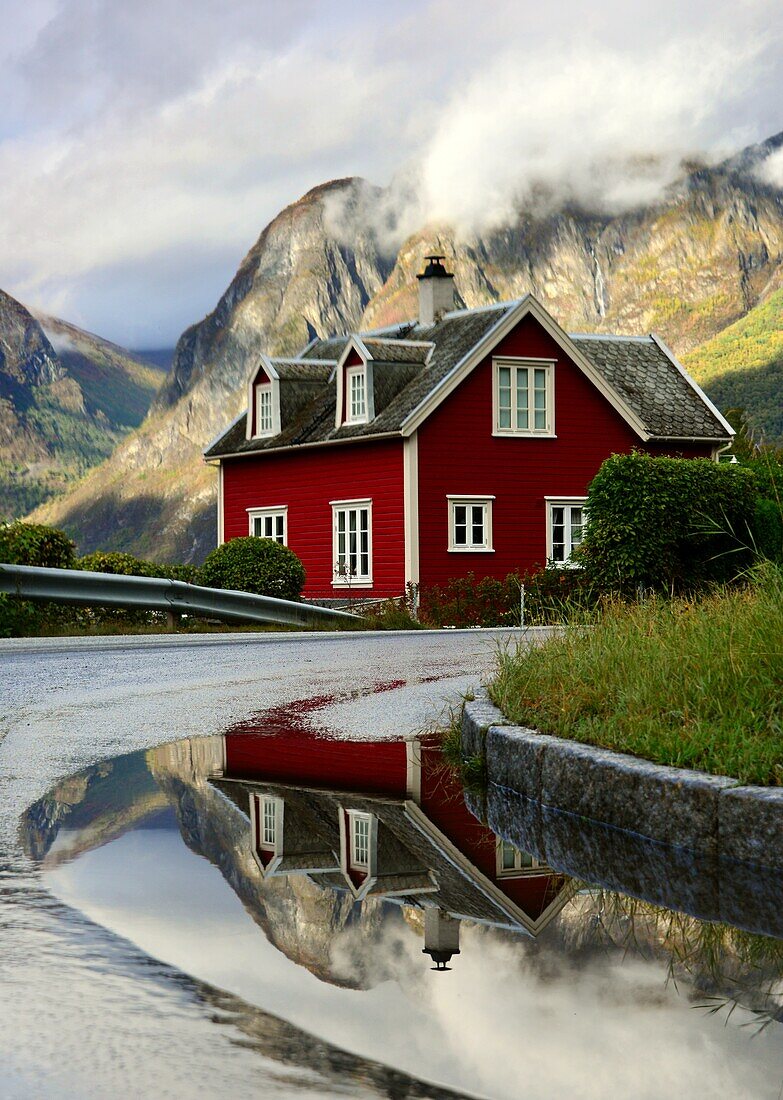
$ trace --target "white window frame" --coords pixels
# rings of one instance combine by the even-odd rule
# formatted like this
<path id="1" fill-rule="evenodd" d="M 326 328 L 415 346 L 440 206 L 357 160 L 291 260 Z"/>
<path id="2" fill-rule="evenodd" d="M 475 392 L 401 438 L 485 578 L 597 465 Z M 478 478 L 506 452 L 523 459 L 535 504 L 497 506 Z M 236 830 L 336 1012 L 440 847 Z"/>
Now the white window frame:
<path id="1" fill-rule="evenodd" d="M 551 873 L 551 869 L 547 864 L 528 853 L 524 853 L 509 842 L 498 836 L 496 843 L 496 878 L 503 879 L 520 878 L 538 876 Z M 505 844 L 514 850 L 514 867 L 510 868 L 504 867 L 503 854 Z M 527 857 L 532 862 L 528 865 L 522 865 L 522 856 Z"/>
<path id="2" fill-rule="evenodd" d="M 276 534 L 271 536 L 257 536 L 255 530 L 255 523 L 256 519 L 265 520 L 270 517 L 273 521 L 273 526 L 277 526 L 274 521 L 282 517 L 282 545 L 288 546 L 287 506 L 276 506 L 274 507 L 250 508 L 246 509 L 248 516 L 248 530 L 250 536 L 259 537 L 271 537 L 280 542 Z"/>
<path id="3" fill-rule="evenodd" d="M 368 422 L 368 382 L 366 368 L 363 364 L 346 368 L 345 375 L 346 388 L 345 403 L 345 424 L 362 424 Z M 360 378 L 362 382 L 363 409 L 359 412 L 354 412 L 353 391 L 353 381 Z"/>
<path id="4" fill-rule="evenodd" d="M 276 434 L 274 424 L 274 395 L 272 382 L 255 384 L 255 438 L 265 438 Z M 268 397 L 268 423 L 266 427 L 261 428 L 262 397 Z"/>
<path id="5" fill-rule="evenodd" d="M 493 542 L 493 503 L 496 498 L 492 495 L 473 495 L 447 494 L 448 510 L 448 552 L 453 553 L 494 553 Z M 484 514 L 483 526 L 484 532 L 484 541 L 480 544 L 468 543 L 464 545 L 456 543 L 455 537 L 456 517 L 456 507 L 466 506 L 469 510 L 473 507 L 482 507 Z M 467 535 L 472 529 L 472 522 L 467 522 Z"/>
<path id="6" fill-rule="evenodd" d="M 333 573 L 332 584 L 334 588 L 368 588 L 373 586 L 373 529 L 372 498 L 340 500 L 330 502 L 332 510 L 332 569 Z M 338 517 L 340 512 L 345 512 L 346 516 L 351 512 L 360 513 L 365 508 L 367 512 L 368 558 L 368 570 L 366 574 L 345 575 L 338 572 L 340 553 L 339 546 Z M 361 535 L 357 519 L 357 535 Z M 346 531 L 350 524 L 346 521 Z M 361 548 L 357 553 L 361 556 Z"/>
<path id="7" fill-rule="evenodd" d="M 574 551 L 571 542 L 571 520 L 570 509 L 575 507 L 582 508 L 582 524 L 583 532 L 587 522 L 587 497 L 556 497 L 546 496 L 545 500 L 547 508 L 546 525 L 546 550 L 547 562 L 555 568 L 579 568 L 578 563 L 571 560 L 570 554 Z M 571 546 L 568 557 L 563 561 L 554 561 L 553 519 L 553 508 L 562 507 L 566 510 L 565 520 L 566 545 Z"/>
<path id="8" fill-rule="evenodd" d="M 492 385 L 493 407 L 493 435 L 498 436 L 549 438 L 555 438 L 555 419 L 554 396 L 555 360 L 531 358 L 505 357 L 493 359 L 493 376 Z M 537 370 L 544 370 L 546 374 L 546 425 L 542 428 L 519 428 L 515 426 L 517 415 L 517 394 L 516 373 L 518 369 Z M 500 427 L 500 371 L 503 367 L 511 370 L 510 407 L 511 427 Z M 533 414 L 534 408 L 528 411 Z"/>
<path id="9" fill-rule="evenodd" d="M 349 834 L 349 865 L 357 870 L 370 872 L 372 838 L 373 834 L 372 823 L 373 817 L 370 813 L 348 810 Z M 356 826 L 360 823 L 366 826 L 366 859 L 361 860 L 357 858 L 357 833 Z"/>

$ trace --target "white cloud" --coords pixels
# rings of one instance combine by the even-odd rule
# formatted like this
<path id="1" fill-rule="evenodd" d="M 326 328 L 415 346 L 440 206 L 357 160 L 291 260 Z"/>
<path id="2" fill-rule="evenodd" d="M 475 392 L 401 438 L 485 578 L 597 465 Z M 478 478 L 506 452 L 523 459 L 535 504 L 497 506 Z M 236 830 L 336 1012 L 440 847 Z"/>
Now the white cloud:
<path id="1" fill-rule="evenodd" d="M 322 6 L 310 0 L 285 5 L 247 0 L 220 6 L 209 0 L 137 0 L 120 8 L 110 0 L 34 0 L 0 69 L 0 94 L 9 105 L 7 124 L 0 128 L 0 285 L 31 303 L 122 341 L 160 343 L 212 307 L 243 254 L 278 210 L 324 179 L 355 173 L 391 185 L 382 213 L 396 240 L 428 219 L 443 219 L 467 229 L 503 223 L 532 194 L 618 209 L 651 199 L 675 176 L 681 156 L 695 152 L 714 157 L 779 129 L 783 12 L 774 0 L 755 0 L 740 7 L 700 0 L 685 11 L 671 0 L 634 6 L 606 0 L 587 17 L 574 0 L 556 0 L 543 7 L 498 0 L 489 7 L 435 0 Z"/>

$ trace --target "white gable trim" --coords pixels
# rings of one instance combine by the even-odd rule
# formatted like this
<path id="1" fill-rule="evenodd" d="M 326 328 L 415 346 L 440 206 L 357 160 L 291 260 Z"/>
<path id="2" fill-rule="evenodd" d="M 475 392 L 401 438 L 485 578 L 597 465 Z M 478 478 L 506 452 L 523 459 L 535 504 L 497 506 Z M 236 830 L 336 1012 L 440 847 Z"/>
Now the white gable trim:
<path id="1" fill-rule="evenodd" d="M 670 350 L 656 334 L 651 333 L 650 337 L 694 391 L 707 406 L 719 422 L 733 438 L 736 433 L 718 409 L 707 396 L 701 388 L 680 363 Z"/>
<path id="2" fill-rule="evenodd" d="M 590 361 L 537 300 L 531 295 L 526 295 L 488 330 L 483 337 L 452 369 L 409 415 L 402 425 L 402 434 L 408 435 L 417 429 L 420 425 L 453 391 L 492 350 L 525 316 L 532 315 L 645 443 L 652 437 L 638 417 L 621 396 L 599 373 Z"/>
<path id="3" fill-rule="evenodd" d="M 336 393 L 335 428 L 339 428 L 344 424 L 349 423 L 347 416 L 342 415 L 346 400 L 345 395 L 345 365 L 352 352 L 357 352 L 364 366 L 365 376 L 365 390 L 366 420 L 361 423 L 369 423 L 375 418 L 374 399 L 374 381 L 372 363 L 372 356 L 360 337 L 354 333 L 349 340 L 332 373 L 332 377 L 336 378 Z"/>
<path id="4" fill-rule="evenodd" d="M 411 822 L 431 843 L 435 845 L 446 860 L 508 918 L 509 923 L 522 927 L 532 935 L 538 935 L 560 911 L 577 890 L 574 880 L 567 882 L 537 919 L 533 919 L 477 868 L 469 860 L 433 823 L 415 802 L 406 799 L 404 806 L 406 814 Z M 475 919 L 462 914 L 451 914 L 466 919 Z"/>
<path id="5" fill-rule="evenodd" d="M 261 438 L 270 438 L 280 433 L 281 429 L 280 396 L 279 389 L 280 385 L 279 376 L 272 359 L 262 354 L 259 361 L 250 374 L 247 390 L 247 408 L 246 439 Z M 252 431 L 255 418 L 255 388 L 259 372 L 263 369 L 270 381 L 272 398 L 272 431 L 260 436 Z"/>

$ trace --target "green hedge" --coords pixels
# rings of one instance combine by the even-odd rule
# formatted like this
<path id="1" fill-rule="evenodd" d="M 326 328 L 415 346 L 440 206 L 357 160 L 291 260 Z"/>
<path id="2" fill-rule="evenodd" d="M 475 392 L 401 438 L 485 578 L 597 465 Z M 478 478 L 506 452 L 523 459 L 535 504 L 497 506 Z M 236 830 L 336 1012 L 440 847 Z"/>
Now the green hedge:
<path id="1" fill-rule="evenodd" d="M 196 566 L 176 564 L 160 564 L 137 558 L 127 553 L 111 551 L 96 551 L 79 559 L 77 565 L 81 570 L 101 573 L 162 578 L 183 581 L 189 583 L 199 583 L 199 570 Z"/>
<path id="2" fill-rule="evenodd" d="M 11 564 L 49 568 L 73 568 L 75 561 L 75 544 L 63 531 L 43 525 L 18 522 L 0 524 L 0 562 Z"/>
<path id="3" fill-rule="evenodd" d="M 589 521 L 579 557 L 588 579 L 601 591 L 632 595 L 641 588 L 672 592 L 697 590 L 705 585 L 730 581 L 748 567 L 754 556 L 754 526 L 758 499 L 757 484 L 753 472 L 739 465 L 718 464 L 711 461 L 654 457 L 636 452 L 629 455 L 615 455 L 604 462 L 589 487 Z"/>
<path id="4" fill-rule="evenodd" d="M 280 598 L 294 600 L 299 597 L 304 586 L 306 577 L 303 564 L 293 551 L 271 539 L 248 536 L 233 539 L 219 546 L 208 555 L 200 571 L 200 583 L 208 587 L 243 591 Z"/>

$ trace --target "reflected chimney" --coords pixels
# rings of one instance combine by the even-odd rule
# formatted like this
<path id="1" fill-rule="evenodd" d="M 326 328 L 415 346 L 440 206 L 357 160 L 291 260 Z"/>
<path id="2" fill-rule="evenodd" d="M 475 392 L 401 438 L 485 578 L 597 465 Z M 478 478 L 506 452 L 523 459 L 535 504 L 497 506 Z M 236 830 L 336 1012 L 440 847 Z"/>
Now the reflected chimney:
<path id="1" fill-rule="evenodd" d="M 460 921 L 452 916 L 444 910 L 437 908 L 427 908 L 425 912 L 425 945 L 422 952 L 428 954 L 436 964 L 432 969 L 439 971 L 451 970 L 447 965 L 453 955 L 460 953 L 459 944 Z"/>
<path id="2" fill-rule="evenodd" d="M 441 255 L 429 255 L 424 258 L 428 261 L 423 272 L 417 276 L 419 283 L 419 322 L 427 326 L 440 320 L 443 314 L 454 308 L 454 274 L 447 272 L 443 262 L 445 257 Z"/>

